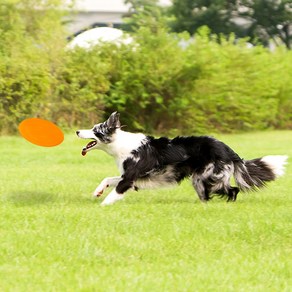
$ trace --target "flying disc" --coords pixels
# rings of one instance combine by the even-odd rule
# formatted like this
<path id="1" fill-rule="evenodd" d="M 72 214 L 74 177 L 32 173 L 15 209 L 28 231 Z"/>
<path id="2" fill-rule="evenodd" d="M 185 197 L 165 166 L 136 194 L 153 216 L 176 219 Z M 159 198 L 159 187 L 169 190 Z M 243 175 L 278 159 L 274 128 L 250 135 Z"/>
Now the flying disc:
<path id="1" fill-rule="evenodd" d="M 56 125 L 50 121 L 38 118 L 30 118 L 24 120 L 20 123 L 18 128 L 21 135 L 28 141 L 39 146 L 49 147 L 56 146 L 62 143 L 64 139 L 64 135 L 60 128 Z"/>

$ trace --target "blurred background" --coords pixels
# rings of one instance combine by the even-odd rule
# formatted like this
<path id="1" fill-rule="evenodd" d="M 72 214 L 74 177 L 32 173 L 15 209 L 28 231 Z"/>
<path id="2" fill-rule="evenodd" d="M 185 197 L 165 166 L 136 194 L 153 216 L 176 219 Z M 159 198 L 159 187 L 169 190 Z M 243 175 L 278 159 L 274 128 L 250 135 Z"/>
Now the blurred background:
<path id="1" fill-rule="evenodd" d="M 0 134 L 15 134 L 19 123 L 25 118 L 39 117 L 51 120 L 66 130 L 78 127 L 88 127 L 105 119 L 114 110 L 120 111 L 122 124 L 127 125 L 127 130 L 148 132 L 154 134 L 195 134 L 215 132 L 227 133 L 271 129 L 292 129 L 292 1 L 276 0 L 237 0 L 231 1 L 217 0 L 213 1 L 203 0 L 125 0 L 1 0 L 0 5 Z"/>

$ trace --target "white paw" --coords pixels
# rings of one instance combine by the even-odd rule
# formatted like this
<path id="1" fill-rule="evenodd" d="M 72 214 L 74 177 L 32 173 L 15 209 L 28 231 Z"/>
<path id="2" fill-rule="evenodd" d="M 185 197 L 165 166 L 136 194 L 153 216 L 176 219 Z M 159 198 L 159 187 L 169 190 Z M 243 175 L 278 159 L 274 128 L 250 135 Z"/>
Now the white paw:
<path id="1" fill-rule="evenodd" d="M 98 197 L 102 195 L 103 194 L 103 190 L 98 190 L 96 189 L 93 193 L 93 197 Z"/>
<path id="2" fill-rule="evenodd" d="M 102 195 L 104 191 L 108 186 L 109 185 L 105 182 L 102 182 L 95 190 L 93 194 L 94 197 L 98 197 Z"/>
<path id="3" fill-rule="evenodd" d="M 99 205 L 102 206 L 107 206 L 112 204 L 113 203 L 104 202 L 104 201 Z"/>
<path id="4" fill-rule="evenodd" d="M 115 187 L 121 181 L 121 177 L 108 177 L 104 179 L 103 180 L 98 186 L 95 191 L 94 190 L 93 196 L 97 197 L 102 195 L 106 188 L 114 186 Z"/>
<path id="5" fill-rule="evenodd" d="M 105 206 L 114 204 L 115 202 L 120 200 L 123 199 L 124 195 L 123 194 L 119 194 L 114 190 L 112 190 L 112 191 L 104 200 L 101 204 L 101 206 Z"/>

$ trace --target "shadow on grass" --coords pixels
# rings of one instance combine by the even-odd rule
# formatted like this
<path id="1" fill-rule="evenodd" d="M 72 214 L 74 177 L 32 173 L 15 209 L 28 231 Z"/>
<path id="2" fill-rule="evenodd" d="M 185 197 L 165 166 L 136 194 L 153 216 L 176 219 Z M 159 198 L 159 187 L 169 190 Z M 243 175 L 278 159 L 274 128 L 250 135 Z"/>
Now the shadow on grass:
<path id="1" fill-rule="evenodd" d="M 165 196 L 161 195 L 153 196 L 148 196 L 144 194 L 142 196 L 136 195 L 136 197 L 134 197 L 134 195 L 127 197 L 122 201 L 124 205 L 125 204 L 133 205 L 136 204 L 159 205 L 184 204 L 193 204 L 198 202 L 191 196 L 189 198 L 176 196 Z M 100 202 L 102 201 L 101 199 Z"/>
<path id="2" fill-rule="evenodd" d="M 19 191 L 11 193 L 5 196 L 5 199 L 10 202 L 18 206 L 28 206 L 46 204 L 54 202 L 58 200 L 58 199 L 57 195 L 47 192 L 37 192 L 31 191 L 19 190 Z"/>
<path id="3" fill-rule="evenodd" d="M 80 206 L 83 205 L 95 205 L 99 206 L 106 196 L 107 194 L 98 199 L 86 194 L 64 195 L 52 192 L 44 191 L 18 190 L 20 191 L 14 191 L 1 197 L 1 201 L 5 201 L 13 204 L 18 207 L 40 205 L 48 205 L 52 204 L 57 205 L 67 205 L 76 204 Z M 121 201 L 120 205 L 127 205 L 131 206 L 136 205 L 181 205 L 207 206 L 214 205 L 238 205 L 247 204 L 256 201 L 258 204 L 265 200 L 254 199 L 238 200 L 236 202 L 231 202 L 227 203 L 225 199 L 215 198 L 207 203 L 203 203 L 197 198 L 193 196 L 185 197 L 187 196 L 163 196 L 163 194 L 147 196 L 145 193 L 141 197 L 137 194 L 131 194 L 125 197 L 125 199 Z"/>
<path id="4" fill-rule="evenodd" d="M 3 197 L 3 199 L 19 207 L 24 206 L 42 205 L 55 204 L 53 203 L 60 204 L 75 204 L 84 205 L 93 204 L 94 202 L 91 197 L 78 196 L 64 197 L 55 193 L 40 191 L 18 190 L 20 191 L 15 191 Z"/>

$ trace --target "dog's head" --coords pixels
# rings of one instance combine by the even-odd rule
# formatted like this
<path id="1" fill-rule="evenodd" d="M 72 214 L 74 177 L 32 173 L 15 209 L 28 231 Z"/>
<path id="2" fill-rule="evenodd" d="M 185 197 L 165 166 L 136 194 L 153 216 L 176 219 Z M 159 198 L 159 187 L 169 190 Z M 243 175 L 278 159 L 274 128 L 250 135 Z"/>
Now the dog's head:
<path id="1" fill-rule="evenodd" d="M 89 151 L 94 149 L 98 149 L 107 144 L 111 143 L 114 135 L 117 129 L 119 129 L 121 126 L 119 119 L 119 113 L 115 112 L 110 115 L 110 116 L 105 122 L 97 124 L 91 129 L 87 130 L 80 130 L 76 131 L 77 136 L 84 139 L 89 139 L 93 140 L 89 142 L 82 150 L 82 155 L 84 156 Z"/>

